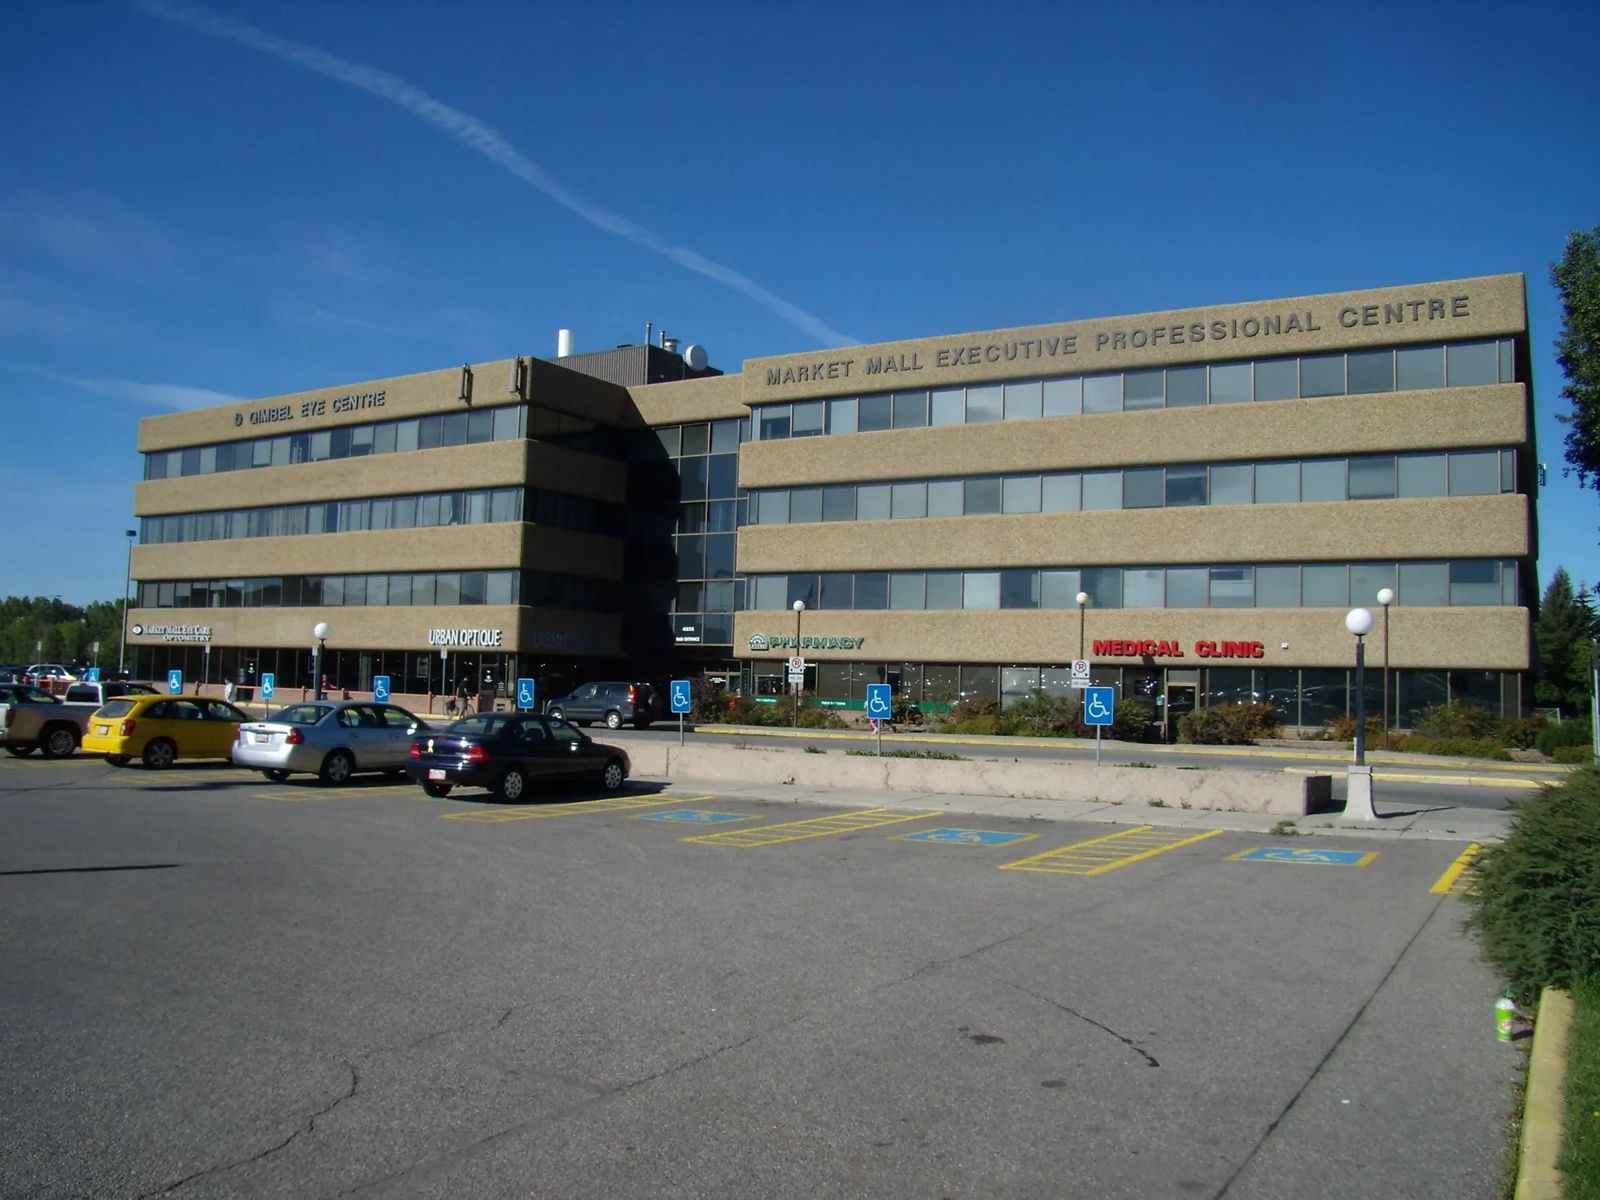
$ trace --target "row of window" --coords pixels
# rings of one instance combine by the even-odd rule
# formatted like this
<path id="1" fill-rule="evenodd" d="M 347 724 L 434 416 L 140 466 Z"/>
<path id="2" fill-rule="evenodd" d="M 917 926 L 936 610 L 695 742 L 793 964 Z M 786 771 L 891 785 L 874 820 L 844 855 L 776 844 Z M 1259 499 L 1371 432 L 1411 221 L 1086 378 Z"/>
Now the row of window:
<path id="1" fill-rule="evenodd" d="M 1513 341 L 1503 339 L 1043 378 L 982 385 L 872 394 L 759 406 L 754 416 L 757 440 L 1116 412 L 1481 385 L 1515 381 Z"/>
<path id="2" fill-rule="evenodd" d="M 267 537 L 515 521 L 522 520 L 523 489 L 514 487 L 274 506 L 260 508 L 179 514 L 141 519 L 141 540 L 147 544 Z"/>
<path id="3" fill-rule="evenodd" d="M 1516 491 L 1515 451 L 1488 450 L 1205 465 L 1166 466 L 906 481 L 755 490 L 751 494 L 754 525 L 1014 513 L 1060 512 L 1188 506 L 1497 494 Z"/>
<path id="4" fill-rule="evenodd" d="M 198 581 L 146 581 L 139 583 L 137 604 L 145 608 L 266 608 L 289 607 L 517 605 L 585 611 L 617 611 L 619 588 L 616 582 L 540 571 L 456 571 L 352 575 L 290 576 Z"/>
<path id="5" fill-rule="evenodd" d="M 1433 562 L 1323 563 L 1210 566 L 1055 569 L 1018 568 L 1001 570 L 803 573 L 748 577 L 749 610 L 781 612 L 802 600 L 809 610 L 921 610 L 1076 609 L 1078 592 L 1088 593 L 1090 606 L 1099 609 L 1279 608 L 1373 606 L 1381 588 L 1395 591 L 1397 604 L 1411 606 L 1514 606 L 1520 603 L 1516 562 L 1509 560 L 1461 560 Z"/>
<path id="6" fill-rule="evenodd" d="M 386 421 L 145 454 L 145 479 L 150 480 L 381 454 L 421 449 L 519 439 L 527 435 L 527 406 L 516 404 L 491 408 L 467 409 L 395 421 Z"/>

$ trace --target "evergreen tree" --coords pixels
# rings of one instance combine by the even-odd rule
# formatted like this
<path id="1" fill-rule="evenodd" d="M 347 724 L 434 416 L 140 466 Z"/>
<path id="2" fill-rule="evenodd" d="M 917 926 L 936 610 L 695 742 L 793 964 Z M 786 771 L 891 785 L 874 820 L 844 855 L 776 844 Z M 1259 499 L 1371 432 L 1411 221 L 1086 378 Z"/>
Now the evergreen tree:
<path id="1" fill-rule="evenodd" d="M 1570 233 L 1563 259 L 1552 267 L 1552 280 L 1561 295 L 1563 312 L 1562 331 L 1556 343 L 1558 361 L 1567 379 L 1561 395 L 1570 402 L 1572 411 L 1559 417 L 1569 428 L 1565 440 L 1565 458 L 1582 485 L 1600 489 L 1600 225 L 1593 230 Z"/>
<path id="2" fill-rule="evenodd" d="M 1558 569 L 1547 588 L 1534 623 L 1536 661 L 1534 695 L 1536 704 L 1547 707 L 1559 707 L 1564 716 L 1588 711 L 1590 706 L 1589 662 L 1597 630 L 1597 621 L 1587 590 L 1575 590 L 1570 577 L 1563 567 Z"/>

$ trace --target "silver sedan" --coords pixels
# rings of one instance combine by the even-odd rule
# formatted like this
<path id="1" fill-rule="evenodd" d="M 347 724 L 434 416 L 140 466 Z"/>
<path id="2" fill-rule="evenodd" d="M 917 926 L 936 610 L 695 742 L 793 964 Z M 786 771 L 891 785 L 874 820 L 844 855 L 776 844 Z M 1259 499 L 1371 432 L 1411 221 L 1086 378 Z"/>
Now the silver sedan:
<path id="1" fill-rule="evenodd" d="M 230 756 L 235 764 L 262 771 L 268 779 L 281 782 L 295 772 L 317 774 L 327 784 L 344 784 L 354 773 L 376 771 L 404 773 L 414 733 L 430 729 L 422 719 L 397 705 L 371 702 L 317 702 L 296 703 L 269 715 L 264 721 L 242 723 Z"/>

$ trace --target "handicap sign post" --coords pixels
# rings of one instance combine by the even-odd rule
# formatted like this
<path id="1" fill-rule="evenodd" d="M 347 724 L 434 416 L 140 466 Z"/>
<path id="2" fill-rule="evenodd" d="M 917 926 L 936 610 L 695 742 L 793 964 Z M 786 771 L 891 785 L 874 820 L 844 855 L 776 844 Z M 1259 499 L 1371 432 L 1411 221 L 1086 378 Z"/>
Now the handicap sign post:
<path id="1" fill-rule="evenodd" d="M 100 678 L 100 668 L 96 667 L 90 667 L 84 671 L 82 678 L 84 682 L 99 682 Z"/>
<path id="2" fill-rule="evenodd" d="M 534 678 L 524 677 L 519 677 L 516 684 L 516 705 L 519 710 L 535 710 L 536 686 Z"/>
<path id="3" fill-rule="evenodd" d="M 679 716 L 680 738 L 680 746 L 685 745 L 685 715 L 691 711 L 691 680 L 684 679 L 670 681 L 670 711 Z"/>
<path id="4" fill-rule="evenodd" d="M 1084 721 L 1095 729 L 1096 747 L 1096 764 L 1100 764 L 1102 729 L 1113 725 L 1115 698 L 1113 688 L 1108 686 L 1092 686 L 1084 689 Z"/>
<path id="5" fill-rule="evenodd" d="M 867 684 L 866 715 L 872 721 L 877 732 L 877 754 L 882 757 L 882 725 L 890 720 L 892 713 L 892 687 L 888 684 Z"/>
<path id="6" fill-rule="evenodd" d="M 391 678 L 387 675 L 375 675 L 373 679 L 374 702 L 386 703 L 390 701 L 391 695 Z"/>
<path id="7" fill-rule="evenodd" d="M 269 702 L 273 700 L 275 692 L 275 673 L 266 672 L 261 675 L 260 691 L 263 699 Z"/>
<path id="8" fill-rule="evenodd" d="M 180 694 L 183 689 L 183 672 L 179 669 L 172 669 L 167 672 L 167 686 L 169 694 Z"/>

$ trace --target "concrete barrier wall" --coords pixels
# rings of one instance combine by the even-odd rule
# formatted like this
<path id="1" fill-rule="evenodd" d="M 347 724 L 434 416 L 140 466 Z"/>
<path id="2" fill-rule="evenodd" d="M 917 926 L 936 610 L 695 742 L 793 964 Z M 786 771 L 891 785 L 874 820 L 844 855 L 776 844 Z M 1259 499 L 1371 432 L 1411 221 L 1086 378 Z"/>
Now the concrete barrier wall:
<path id="1" fill-rule="evenodd" d="M 628 740 L 634 778 L 874 789 L 905 792 L 1148 804 L 1158 801 L 1168 807 L 1302 816 L 1331 809 L 1331 777 L 1245 769 L 1138 768 L 1075 762 L 993 762 L 934 760 L 694 745 Z"/>

